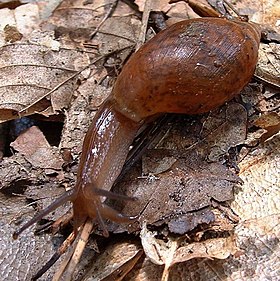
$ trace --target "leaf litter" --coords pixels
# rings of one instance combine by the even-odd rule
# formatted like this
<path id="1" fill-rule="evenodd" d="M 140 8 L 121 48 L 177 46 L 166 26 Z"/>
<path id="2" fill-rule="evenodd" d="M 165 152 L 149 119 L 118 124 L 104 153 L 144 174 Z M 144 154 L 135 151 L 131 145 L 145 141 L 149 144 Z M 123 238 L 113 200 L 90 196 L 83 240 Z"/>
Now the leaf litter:
<path id="1" fill-rule="evenodd" d="M 109 224 L 110 230 L 115 233 L 126 231 L 137 233 L 141 232 L 141 241 L 147 257 L 132 266 L 135 255 L 125 254 L 118 260 L 111 256 L 105 258 L 105 262 L 111 261 L 117 265 L 108 276 L 117 272 L 123 266 L 128 266 L 130 272 L 127 277 L 132 276 L 139 280 L 153 268 L 153 278 L 146 280 L 159 280 L 162 276 L 171 280 L 184 272 L 183 276 L 192 275 L 188 268 L 199 269 L 199 274 L 208 280 L 216 272 L 220 272 L 220 268 L 229 266 L 238 260 L 246 251 L 238 231 L 234 234 L 234 227 L 241 224 L 228 217 L 229 207 L 221 208 L 221 202 L 233 200 L 233 191 L 237 197 L 234 202 L 238 202 L 247 191 L 237 188 L 242 182 L 236 174 L 238 161 L 238 148 L 246 142 L 247 112 L 249 112 L 249 123 L 266 130 L 274 128 L 268 137 L 261 140 L 275 143 L 275 136 L 278 117 L 274 115 L 278 105 L 268 108 L 274 101 L 275 95 L 263 96 L 258 90 L 254 93 L 258 98 L 250 99 L 252 89 L 248 88 L 241 97 L 246 100 L 245 107 L 239 103 L 233 102 L 212 113 L 199 117 L 178 117 L 176 123 L 163 128 L 161 140 L 153 144 L 142 159 L 142 163 L 138 162 L 116 187 L 115 191 L 138 197 L 138 201 L 133 203 L 115 202 L 115 207 L 128 214 L 141 214 L 139 222 L 128 226 Z M 63 163 L 57 149 L 46 142 L 40 131 L 32 132 L 33 128 L 21 134 L 14 144 L 15 155 L 3 158 L 2 189 L 13 187 L 23 179 L 34 187 L 23 188 L 23 195 L 40 201 L 47 193 L 51 196 L 57 193 L 55 186 L 63 185 L 68 188 L 73 186 L 83 135 L 96 109 L 109 93 L 114 80 L 137 38 L 140 22 L 133 15 L 133 11 L 120 1 L 115 12 L 120 17 L 109 17 L 101 26 L 93 39 L 89 41 L 89 36 L 95 30 L 110 4 L 105 1 L 95 1 L 83 10 L 84 1 L 62 1 L 49 19 L 41 24 L 39 31 L 25 32 L 20 28 L 5 32 L 7 41 L 1 47 L 1 66 L 0 71 L 3 78 L 0 90 L 0 114 L 2 122 L 15 118 L 19 115 L 39 113 L 46 116 L 57 114 L 65 114 L 66 116 L 59 149 L 72 149 L 74 160 L 66 170 L 62 170 Z M 245 185 L 255 179 L 250 178 L 250 169 L 271 155 L 272 148 L 266 146 L 257 150 L 243 146 L 241 151 L 245 161 L 241 166 L 242 177 Z M 99 275 L 102 261 L 93 253 L 90 258 L 84 257 L 83 265 L 87 264 L 86 269 L 79 272 L 89 272 L 83 280 Z M 241 218 L 245 227 L 242 233 L 251 236 L 245 220 L 255 215 L 250 212 L 247 218 L 241 215 L 251 209 L 253 200 L 250 204 L 233 204 L 233 209 Z M 113 240 L 116 235 L 111 238 L 111 245 L 123 254 L 134 243 L 121 245 Z M 255 225 L 256 230 L 274 217 L 276 210 L 264 220 L 252 220 L 250 226 Z M 46 153 L 40 160 L 41 148 L 35 145 L 38 137 L 44 144 L 50 165 L 45 165 Z M 255 117 L 257 111 L 268 113 L 266 122 Z M 148 258 L 152 259 L 166 268 L 151 266 Z M 225 263 L 211 261 L 211 258 L 228 258 Z M 25 146 L 18 146 L 25 139 L 26 135 L 31 138 Z M 94 270 L 90 271 L 88 262 L 94 258 Z M 271 165 L 276 172 L 275 159 L 263 165 Z M 277 234 L 271 228 L 266 230 L 267 240 L 271 233 Z M 158 247 L 160 254 L 156 256 L 150 249 Z M 239 273 L 246 272 L 247 268 L 243 262 Z M 102 252 L 111 251 L 109 245 L 102 247 Z M 44 191 L 45 194 L 38 192 L 38 183 Z M 91 62 L 101 57 L 94 65 L 88 67 Z M 249 134 L 254 141 L 256 137 L 249 129 Z M 264 239 L 257 235 L 255 243 Z M 10 163 L 14 170 L 7 172 Z M 18 273 L 17 278 L 25 280 L 23 276 Z M 106 56 L 113 50 L 118 50 L 112 55 Z M 235 151 L 232 158 L 228 151 Z M 52 89 L 61 84 L 58 88 L 49 94 Z M 197 264 L 198 258 L 203 258 L 201 263 Z M 54 170 L 54 174 L 49 174 L 49 169 Z M 76 75 L 80 70 L 84 70 L 82 74 Z M 248 207 L 243 212 L 241 206 Z M 113 29 L 119 25 L 121 30 Z M 260 152 L 255 159 L 256 150 Z M 134 252 L 138 258 L 139 250 Z M 210 262 L 203 259 L 210 258 Z"/>

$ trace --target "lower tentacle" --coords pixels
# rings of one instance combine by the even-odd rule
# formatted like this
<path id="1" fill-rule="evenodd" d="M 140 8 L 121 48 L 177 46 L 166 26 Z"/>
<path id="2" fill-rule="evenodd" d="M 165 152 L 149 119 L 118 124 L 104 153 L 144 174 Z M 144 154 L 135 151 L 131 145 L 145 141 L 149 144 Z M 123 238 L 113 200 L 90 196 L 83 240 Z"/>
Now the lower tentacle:
<path id="1" fill-rule="evenodd" d="M 138 214 L 137 216 L 127 216 L 106 205 L 103 205 L 102 208 L 102 214 L 105 218 L 118 223 L 127 223 L 135 220 L 138 218 Z"/>
<path id="2" fill-rule="evenodd" d="M 76 195 L 74 190 L 69 190 L 71 191 L 66 192 L 60 197 L 56 199 L 53 203 L 43 210 L 36 215 L 29 221 L 26 223 L 18 230 L 13 233 L 13 238 L 16 239 L 17 239 L 20 234 L 29 227 L 35 223 L 39 221 L 48 214 L 52 212 L 52 211 L 56 209 L 60 206 L 69 201 L 73 199 L 75 196 Z"/>

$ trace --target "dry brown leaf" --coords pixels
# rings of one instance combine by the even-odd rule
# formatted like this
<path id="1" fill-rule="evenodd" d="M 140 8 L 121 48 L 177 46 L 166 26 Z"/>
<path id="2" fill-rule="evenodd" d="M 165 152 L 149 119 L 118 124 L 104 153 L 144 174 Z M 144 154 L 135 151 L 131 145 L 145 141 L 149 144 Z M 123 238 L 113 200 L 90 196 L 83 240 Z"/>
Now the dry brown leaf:
<path id="1" fill-rule="evenodd" d="M 16 118 L 20 112 L 28 108 L 24 113 L 29 115 L 33 113 L 40 112 L 50 107 L 53 114 L 57 110 L 68 107 L 75 88 L 75 79 L 68 80 L 75 74 L 77 70 L 75 66 L 78 61 L 87 61 L 88 65 L 87 55 L 74 50 L 61 49 L 58 53 L 46 47 L 33 44 L 10 44 L 1 47 L 0 62 L 0 95 L 0 121 L 4 121 Z M 48 93 L 61 84 L 61 86 L 51 93 L 50 98 Z M 37 99 L 39 101 L 33 107 L 29 108 Z"/>
<path id="2" fill-rule="evenodd" d="M 266 44 L 262 43 L 261 43 L 259 51 L 258 63 L 256 69 L 256 76 L 273 85 L 280 87 L 280 67 L 279 62 L 280 52 L 280 48 L 279 44 L 273 43 Z"/>
<path id="3" fill-rule="evenodd" d="M 133 47 L 138 37 L 140 28 L 140 21 L 136 20 L 131 17 L 113 17 L 106 20 L 102 26 L 100 27 L 100 31 L 97 37 L 102 43 L 100 46 L 99 50 L 101 54 L 106 54 L 114 50 L 120 50 L 124 49 L 128 47 Z M 124 62 L 126 57 L 121 57 Z M 128 52 L 132 48 L 128 48 Z"/>
<path id="4" fill-rule="evenodd" d="M 271 112 L 260 116 L 253 124 L 264 129 L 269 129 L 267 128 L 273 127 L 279 125 L 280 121 L 280 116 L 275 112 Z"/>
<path id="5" fill-rule="evenodd" d="M 14 149 L 24 155 L 25 157 L 34 167 L 47 169 L 60 170 L 62 167 L 63 161 L 59 152 L 55 147 L 51 147 L 43 134 L 38 127 L 34 126 L 28 129 L 20 135 L 15 141 L 10 144 Z"/>
<path id="6" fill-rule="evenodd" d="M 85 281 L 104 280 L 120 280 L 131 270 L 142 255 L 143 252 L 138 242 L 129 241 L 125 242 L 122 241 L 118 242 L 117 241 L 106 248 L 106 249 L 96 260 L 92 261 L 92 265 L 90 270 L 83 279 Z"/>
<path id="7" fill-rule="evenodd" d="M 241 1 L 233 1 L 232 3 L 234 7 L 238 10 L 241 15 L 249 15 L 250 20 L 256 22 L 263 24 L 266 24 L 271 26 L 274 28 L 278 29 L 278 33 L 280 31 L 279 27 L 279 23 L 280 5 L 278 0 L 265 0 L 257 1 L 257 2 L 253 0 L 245 0 Z"/>
<path id="8" fill-rule="evenodd" d="M 192 9 L 189 7 L 187 3 L 182 2 L 178 2 L 178 3 L 172 5 L 170 9 L 167 13 L 167 15 L 171 18 L 167 20 L 168 25 L 171 25 L 179 21 L 185 20 L 186 19 L 198 17 L 198 15 L 194 13 Z"/>
<path id="9" fill-rule="evenodd" d="M 21 40 L 23 36 L 17 29 L 17 28 L 8 24 L 4 27 L 4 40 L 7 42 L 13 43 Z"/>
<path id="10" fill-rule="evenodd" d="M 265 131 L 263 135 L 261 135 L 260 140 L 262 142 L 266 140 L 276 134 L 280 131 L 280 116 L 275 112 L 269 112 L 269 113 L 261 115 L 253 124 L 263 129 L 265 129 Z"/>
<path id="11" fill-rule="evenodd" d="M 236 254 L 239 249 L 236 246 L 235 240 L 233 236 L 229 236 L 231 237 L 223 238 L 209 239 L 203 242 L 192 243 L 192 244 L 178 248 L 175 252 L 170 266 L 174 265 L 175 263 L 184 262 L 191 259 L 196 258 L 206 258 L 210 259 L 212 258 L 221 259 L 225 259 L 232 255 Z"/>
<path id="12" fill-rule="evenodd" d="M 19 215 L 20 214 L 27 212 L 32 214 L 33 207 L 27 206 L 26 201 L 23 197 L 11 197 L 0 194 L 0 212 L 1 222 L 0 235 L 1 239 L 0 256 L 1 279 L 9 281 L 14 280 L 30 280 L 35 270 L 34 265 L 42 266 L 51 256 L 53 252 L 53 237 L 47 234 L 45 234 L 38 236 L 34 236 L 32 229 L 26 233 L 19 240 L 15 241 L 12 238 L 13 229 L 11 226 L 11 222 L 15 222 Z M 51 269 L 45 277 L 45 280 L 49 280 L 55 270 Z M 60 243 L 59 238 L 57 236 L 55 243 Z M 47 244 L 51 247 L 46 247 Z"/>
<path id="13" fill-rule="evenodd" d="M 201 135 L 202 137 L 206 136 L 207 149 L 210 149 L 208 156 L 208 160 L 215 162 L 219 160 L 224 154 L 228 152 L 231 147 L 235 147 L 240 144 L 243 143 L 246 137 L 247 129 L 247 113 L 244 107 L 237 103 L 231 103 L 226 107 L 213 113 L 205 120 L 203 128 Z"/>
<path id="14" fill-rule="evenodd" d="M 214 258 L 221 259 L 225 259 L 232 255 L 236 254 L 238 250 L 235 241 L 234 236 L 230 236 L 226 238 L 222 238 L 208 239 L 205 241 L 189 243 L 183 237 L 175 239 L 170 238 L 159 239 L 161 238 L 155 238 L 156 234 L 146 229 L 145 224 L 141 231 L 141 239 L 144 251 L 147 257 L 154 263 L 158 265 L 166 265 L 163 273 L 162 280 L 168 280 L 168 276 L 173 272 L 171 268 L 174 264 L 184 262 L 196 258 L 206 258 L 210 259 Z"/>
<path id="15" fill-rule="evenodd" d="M 148 151 L 143 158 L 143 164 L 148 174 L 141 177 L 139 170 L 129 173 L 121 184 L 115 189 L 122 194 L 126 189 L 128 196 L 138 197 L 138 201 L 126 204 L 123 209 L 124 214 L 134 214 L 141 213 L 140 222 L 146 222 L 153 225 L 161 225 L 167 222 L 173 230 L 181 225 L 180 231 L 189 229 L 191 224 L 183 227 L 184 217 L 187 213 L 200 210 L 210 205 L 213 199 L 219 202 L 231 200 L 233 196 L 233 187 L 241 182 L 237 176 L 221 164 L 226 156 L 230 148 L 235 146 L 244 141 L 245 137 L 247 115 L 243 107 L 235 102 L 230 104 L 204 118 L 190 121 L 184 118 L 168 127 L 163 128 L 163 132 L 168 132 L 155 149 Z M 204 217 L 198 214 L 198 219 L 192 220 L 192 228 L 206 221 L 212 222 L 211 215 Z M 130 231 L 138 230 L 141 225 L 133 224 L 128 227 Z"/>
<path id="16" fill-rule="evenodd" d="M 55 10 L 49 19 L 45 23 L 46 28 L 51 28 L 60 34 L 69 35 L 73 39 L 77 40 L 78 39 L 82 40 L 91 38 L 90 36 L 110 8 L 112 1 L 104 0 L 87 1 L 79 0 L 66 0 L 61 2 L 59 6 Z"/>

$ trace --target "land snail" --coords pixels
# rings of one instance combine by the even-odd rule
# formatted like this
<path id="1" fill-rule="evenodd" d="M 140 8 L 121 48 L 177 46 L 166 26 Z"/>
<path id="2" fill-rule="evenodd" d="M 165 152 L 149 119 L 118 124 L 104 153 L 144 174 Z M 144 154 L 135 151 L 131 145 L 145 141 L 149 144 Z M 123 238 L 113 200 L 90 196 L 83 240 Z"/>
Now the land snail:
<path id="1" fill-rule="evenodd" d="M 103 203 L 102 197 L 122 199 L 122 196 L 112 193 L 110 189 L 121 171 L 125 161 L 131 144 L 140 128 L 146 123 L 150 121 L 152 117 L 167 113 L 201 114 L 215 109 L 239 94 L 252 77 L 256 66 L 260 39 L 260 33 L 257 26 L 251 23 L 221 18 L 200 18 L 179 22 L 158 33 L 135 53 L 130 58 L 124 66 L 114 85 L 111 95 L 104 102 L 96 114 L 88 130 L 83 143 L 83 147 L 78 169 L 76 185 L 73 190 L 67 192 L 14 233 L 14 238 L 34 223 L 67 201 L 71 201 L 73 205 L 73 219 L 75 231 L 89 218 L 95 219 L 103 231 L 104 237 L 109 235 L 104 223 L 105 218 L 118 223 L 133 221 L 136 217 L 123 215 Z"/>

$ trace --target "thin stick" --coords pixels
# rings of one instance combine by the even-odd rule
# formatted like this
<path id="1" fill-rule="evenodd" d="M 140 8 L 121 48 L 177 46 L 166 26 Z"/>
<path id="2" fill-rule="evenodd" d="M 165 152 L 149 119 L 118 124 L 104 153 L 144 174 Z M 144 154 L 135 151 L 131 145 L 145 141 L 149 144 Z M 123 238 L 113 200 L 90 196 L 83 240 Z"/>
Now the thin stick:
<path id="1" fill-rule="evenodd" d="M 61 277 L 65 271 L 65 269 L 67 266 L 69 262 L 73 255 L 74 250 L 78 243 L 78 239 L 80 238 L 80 227 L 78 230 L 79 235 L 78 238 L 74 242 L 74 243 L 69 251 L 65 256 L 60 266 L 56 271 L 53 277 L 52 281 L 57 281 L 61 280 Z M 71 232 L 74 233 L 75 237 L 77 237 L 77 235 L 75 235 L 75 231 Z"/>
<path id="2" fill-rule="evenodd" d="M 68 266 L 65 273 L 65 280 L 71 280 L 75 269 L 80 260 L 82 254 L 89 238 L 91 232 L 94 224 L 92 219 L 90 218 L 88 218 L 82 230 L 81 229 L 81 234 L 77 244 L 75 248 L 75 250 L 70 261 L 69 260 Z"/>
<path id="3" fill-rule="evenodd" d="M 142 24 L 140 33 L 136 47 L 136 51 L 137 50 L 142 46 L 145 41 L 147 28 L 149 16 L 152 9 L 152 2 L 151 0 L 147 0 L 145 3 L 144 10 L 142 18 Z"/>
<path id="4" fill-rule="evenodd" d="M 32 281 L 34 281 L 41 277 L 59 258 L 63 255 L 73 242 L 74 241 L 76 236 L 73 231 L 66 239 L 55 253 L 47 263 L 32 277 Z"/>
<path id="5" fill-rule="evenodd" d="M 119 1 L 119 0 L 114 1 L 116 2 L 111 3 L 111 5 L 108 11 L 105 15 L 101 21 L 92 33 L 91 32 L 90 39 L 94 39 L 93 38 L 99 30 L 100 28 L 103 24 L 113 13 Z"/>
<path id="6" fill-rule="evenodd" d="M 68 211 L 59 218 L 52 224 L 52 228 L 51 229 L 53 234 L 57 233 L 58 231 L 66 225 L 70 223 L 70 222 L 73 218 L 73 211 L 74 210 L 70 209 Z"/>
<path id="7" fill-rule="evenodd" d="M 225 0 L 223 2 L 235 13 L 238 17 L 242 17 L 238 11 L 237 12 L 237 8 L 236 10 L 233 5 L 229 2 Z"/>

